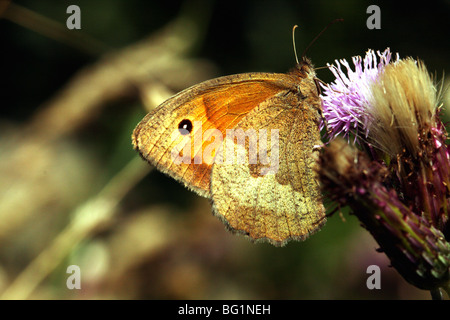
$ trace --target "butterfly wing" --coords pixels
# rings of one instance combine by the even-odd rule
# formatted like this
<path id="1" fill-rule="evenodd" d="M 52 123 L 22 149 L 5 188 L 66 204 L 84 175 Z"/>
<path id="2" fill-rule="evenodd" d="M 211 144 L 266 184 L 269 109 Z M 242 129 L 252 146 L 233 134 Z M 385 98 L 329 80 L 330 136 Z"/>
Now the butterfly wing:
<path id="1" fill-rule="evenodd" d="M 309 79 L 304 79 L 301 87 L 302 93 L 296 92 L 296 86 L 293 82 L 291 88 L 278 93 L 251 110 L 235 127 L 235 131 L 241 129 L 240 134 L 245 133 L 245 138 L 238 142 L 237 134 L 225 139 L 218 151 L 212 172 L 211 187 L 214 213 L 233 231 L 247 236 L 254 240 L 267 241 L 275 245 L 284 245 L 289 239 L 304 240 L 307 236 L 320 228 L 325 222 L 325 210 L 322 203 L 321 193 L 314 168 L 318 154 L 317 146 L 321 144 L 318 124 L 320 117 L 320 104 L 314 82 Z M 254 145 L 255 134 L 258 139 L 258 157 L 255 163 Z M 229 147 L 235 145 L 235 154 L 229 152 Z M 268 157 L 259 154 L 266 149 Z M 238 153 L 245 155 L 239 159 Z"/>
<path id="2" fill-rule="evenodd" d="M 220 135 L 233 128 L 253 109 L 264 101 L 286 90 L 285 81 L 291 75 L 266 73 L 251 73 L 234 75 L 213 79 L 196 85 L 183 91 L 169 99 L 147 115 L 137 126 L 132 135 L 133 147 L 138 150 L 142 157 L 163 172 L 182 182 L 190 189 L 205 197 L 210 197 L 210 188 L 212 163 L 216 152 L 221 143 Z M 185 131 L 179 130 L 180 126 L 189 130 Z"/>

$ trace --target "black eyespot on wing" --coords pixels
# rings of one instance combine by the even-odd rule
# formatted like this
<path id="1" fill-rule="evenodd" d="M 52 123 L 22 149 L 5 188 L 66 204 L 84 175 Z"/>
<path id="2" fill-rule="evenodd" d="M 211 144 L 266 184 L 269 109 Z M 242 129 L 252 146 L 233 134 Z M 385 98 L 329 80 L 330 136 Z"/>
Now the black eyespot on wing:
<path id="1" fill-rule="evenodd" d="M 186 135 L 190 134 L 193 128 L 193 126 L 192 122 L 188 119 L 184 119 L 178 124 L 178 128 L 180 132 L 180 134 L 185 135 Z"/>

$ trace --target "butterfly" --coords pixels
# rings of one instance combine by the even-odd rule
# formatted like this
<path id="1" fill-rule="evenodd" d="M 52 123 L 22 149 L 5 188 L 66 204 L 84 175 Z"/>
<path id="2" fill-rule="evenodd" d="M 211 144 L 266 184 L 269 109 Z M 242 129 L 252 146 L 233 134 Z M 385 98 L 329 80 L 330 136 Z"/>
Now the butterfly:
<path id="1" fill-rule="evenodd" d="M 254 241 L 265 241 L 277 246 L 282 246 L 290 240 L 303 240 L 316 231 L 325 223 L 326 217 L 315 167 L 321 142 L 320 138 L 321 104 L 315 71 L 310 60 L 304 56 L 289 73 L 268 73 L 256 72 L 231 75 L 208 80 L 190 87 L 171 97 L 145 116 L 132 132 L 132 144 L 142 157 L 159 170 L 167 174 L 198 194 L 211 200 L 213 212 L 232 232 L 244 235 Z"/>

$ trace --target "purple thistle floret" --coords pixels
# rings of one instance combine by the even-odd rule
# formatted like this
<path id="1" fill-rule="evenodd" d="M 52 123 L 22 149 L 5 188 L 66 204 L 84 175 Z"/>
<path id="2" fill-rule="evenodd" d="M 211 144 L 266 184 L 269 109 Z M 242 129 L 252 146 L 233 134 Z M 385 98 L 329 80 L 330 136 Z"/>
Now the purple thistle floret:
<path id="1" fill-rule="evenodd" d="M 388 47 L 383 53 L 377 52 L 377 56 L 373 50 L 368 50 L 364 59 L 358 56 L 352 58 L 355 68 L 354 72 L 349 64 L 345 59 L 335 60 L 335 65 L 327 65 L 336 78 L 333 83 L 325 85 L 321 84 L 324 90 L 321 96 L 322 100 L 323 113 L 326 123 L 329 138 L 332 139 L 340 134 L 345 138 L 349 139 L 352 133 L 355 137 L 355 141 L 359 137 L 362 132 L 366 138 L 372 119 L 367 111 L 370 107 L 370 102 L 371 93 L 370 86 L 375 81 L 382 70 L 391 61 L 391 53 Z M 341 65 L 346 66 L 347 72 L 343 71 Z M 326 125 L 322 122 L 321 129 Z M 379 62 L 377 59 L 378 54 Z"/>

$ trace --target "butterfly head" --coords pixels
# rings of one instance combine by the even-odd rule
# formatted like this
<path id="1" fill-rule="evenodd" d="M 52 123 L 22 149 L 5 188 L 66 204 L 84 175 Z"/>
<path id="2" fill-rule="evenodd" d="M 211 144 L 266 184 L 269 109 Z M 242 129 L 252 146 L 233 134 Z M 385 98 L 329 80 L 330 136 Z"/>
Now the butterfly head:
<path id="1" fill-rule="evenodd" d="M 299 77 L 303 78 L 307 78 L 311 76 L 315 76 L 314 68 L 309 58 L 305 57 L 302 57 L 302 58 L 297 64 L 294 70 L 294 71 Z"/>
<path id="2" fill-rule="evenodd" d="M 313 66 L 309 58 L 305 57 L 302 57 L 295 67 L 290 70 L 289 74 L 290 74 L 301 79 L 298 80 L 302 80 L 307 79 L 313 80 L 316 78 L 316 74 Z"/>

